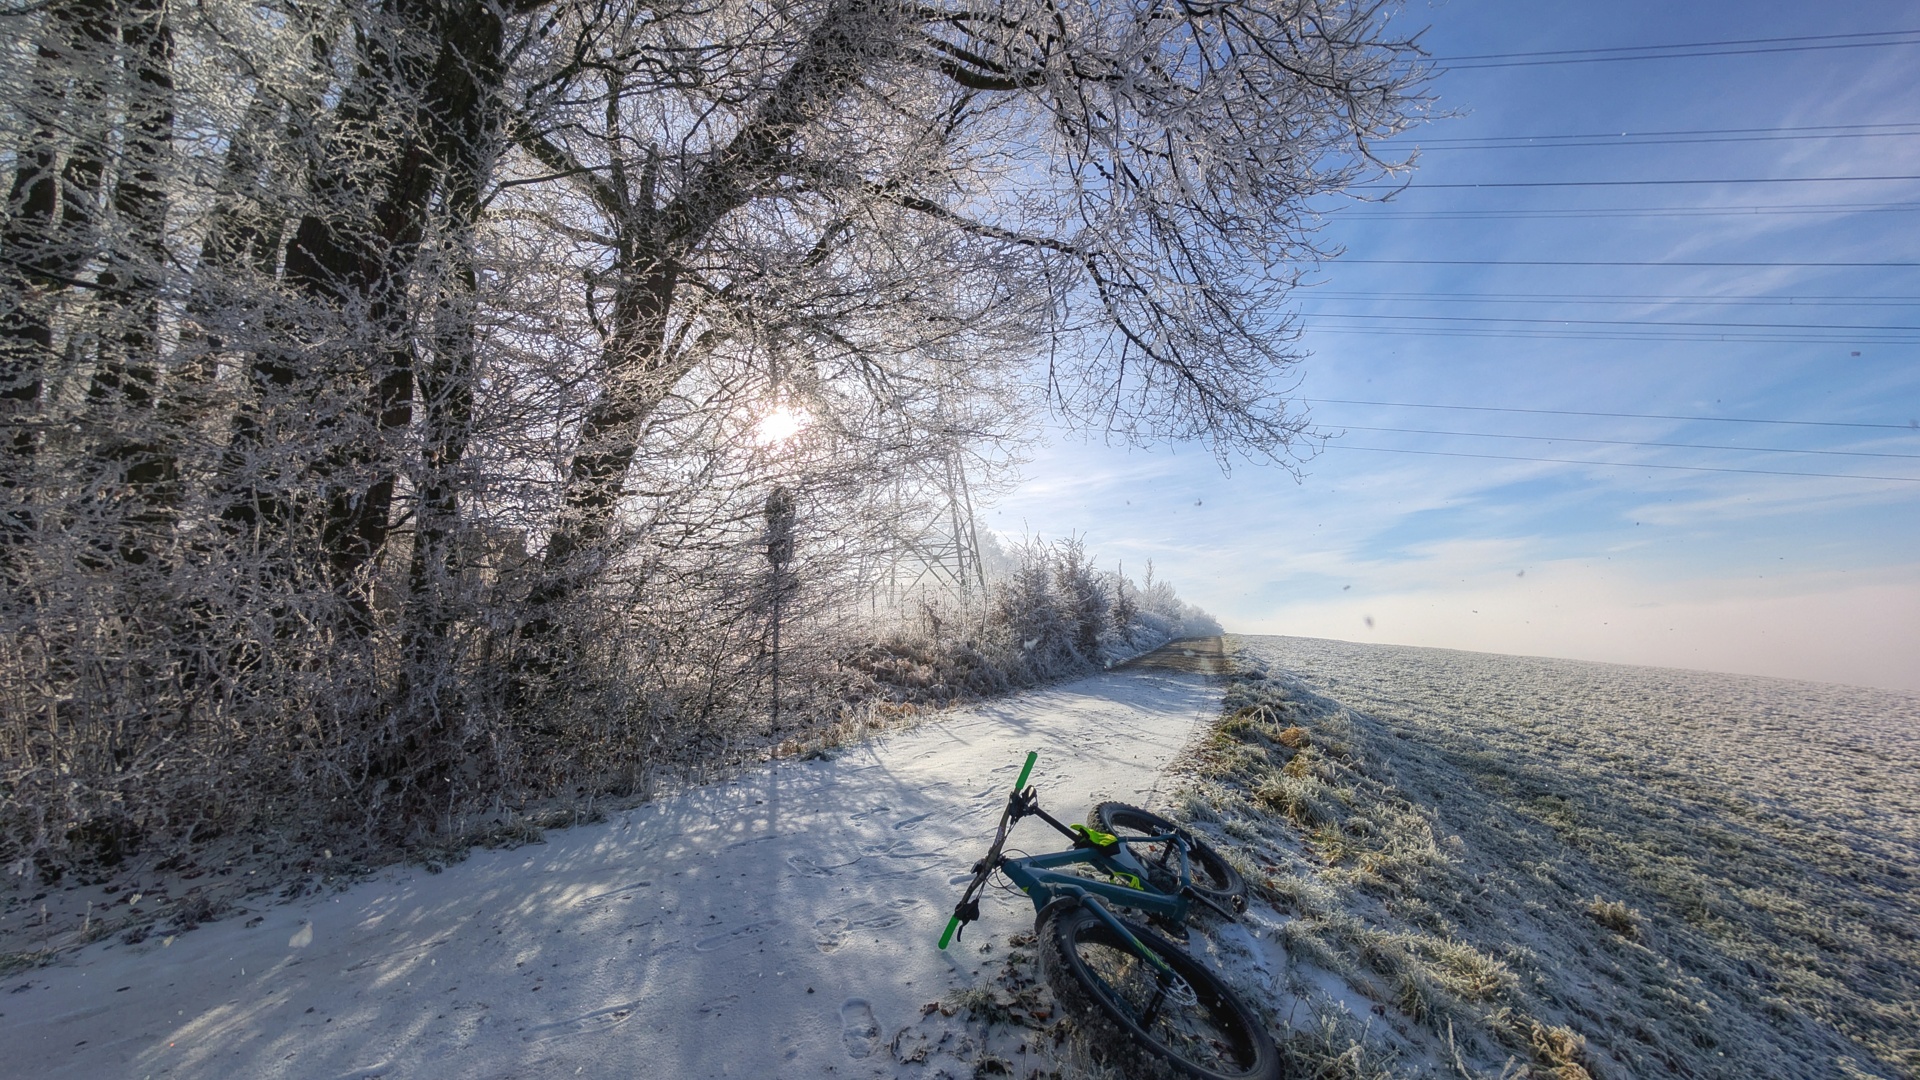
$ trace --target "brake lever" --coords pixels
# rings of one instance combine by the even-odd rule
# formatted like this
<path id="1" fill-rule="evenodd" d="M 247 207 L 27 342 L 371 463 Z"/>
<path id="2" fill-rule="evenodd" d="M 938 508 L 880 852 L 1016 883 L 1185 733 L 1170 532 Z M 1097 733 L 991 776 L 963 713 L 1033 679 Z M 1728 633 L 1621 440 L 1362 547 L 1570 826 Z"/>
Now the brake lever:
<path id="1" fill-rule="evenodd" d="M 1009 797 L 1009 827 L 1024 817 L 1033 815 L 1038 812 L 1037 803 L 1037 793 L 1034 787 L 1030 785 L 1023 790 L 1013 792 Z"/>
<path id="2" fill-rule="evenodd" d="M 957 922 L 956 932 L 954 936 L 955 941 L 963 938 L 965 925 L 980 918 L 979 904 L 977 900 L 964 900 L 956 905 L 953 917 Z"/>
<path id="3" fill-rule="evenodd" d="M 993 868 L 984 857 L 972 866 L 974 876 L 956 907 L 939 941 L 939 948 L 943 950 L 953 941 L 963 937 L 965 924 L 980 919 L 980 910 L 976 894 L 984 885 Z"/>

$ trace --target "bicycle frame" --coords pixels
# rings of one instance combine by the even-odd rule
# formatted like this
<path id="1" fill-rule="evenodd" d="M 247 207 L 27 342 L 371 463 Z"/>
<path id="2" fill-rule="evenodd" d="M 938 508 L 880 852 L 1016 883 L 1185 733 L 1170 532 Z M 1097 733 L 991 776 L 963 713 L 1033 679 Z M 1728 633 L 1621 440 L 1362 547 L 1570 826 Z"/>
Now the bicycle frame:
<path id="1" fill-rule="evenodd" d="M 1038 755 L 1030 752 L 1007 801 L 988 852 L 973 865 L 967 886 L 938 942 L 944 951 L 969 922 L 981 919 L 980 898 L 995 873 L 1001 873 L 1031 900 L 1037 911 L 1034 937 L 1040 969 L 1066 1006 L 1087 1011 L 1128 1046 L 1163 1059 L 1183 1075 L 1279 1080 L 1279 1054 L 1257 1018 L 1219 979 L 1180 945 L 1116 914 L 1114 907 L 1136 909 L 1174 922 L 1177 931 L 1194 904 L 1210 908 L 1231 920 L 1234 914 L 1192 881 L 1193 852 L 1197 850 L 1205 873 L 1232 887 L 1213 891 L 1238 908 L 1237 876 L 1220 872 L 1214 855 L 1171 823 L 1117 803 L 1112 809 L 1139 815 L 1128 818 L 1096 808 L 1094 820 L 1127 829 L 1147 827 L 1141 817 L 1161 822 L 1165 835 L 1121 837 L 1092 826 L 1066 826 L 1039 807 L 1035 790 L 1026 785 Z M 1039 855 L 1003 855 L 1011 827 L 1027 816 L 1038 817 L 1072 841 L 1068 850 Z M 1170 1005 L 1171 1036 L 1154 1034 L 1163 1009 Z M 1167 845 L 1150 863 L 1133 847 L 1142 844 Z M 1131 966 L 1113 954 L 1130 954 L 1141 966 Z"/>
<path id="2" fill-rule="evenodd" d="M 1189 881 L 1184 849 L 1178 846 L 1178 837 L 1164 836 L 1118 839 L 1121 850 L 1109 855 L 1082 848 L 1043 855 L 1003 859 L 998 868 L 1041 909 L 1063 895 L 1086 899 L 1094 897 L 1164 917 L 1177 924 L 1186 921 L 1192 903 L 1184 896 L 1165 893 L 1145 883 L 1146 869 L 1135 854 L 1125 848 L 1133 843 L 1174 843 L 1181 856 L 1180 882 L 1183 888 Z M 1061 868 L 1088 865 L 1116 880 L 1102 881 L 1071 873 L 1061 873 Z"/>
<path id="3" fill-rule="evenodd" d="M 1166 917 L 1177 925 L 1185 922 L 1192 904 L 1182 893 L 1192 882 L 1185 838 L 1173 834 L 1122 838 L 1066 826 L 1038 806 L 1035 791 L 1025 785 L 1038 753 L 1030 753 L 1009 800 L 987 857 L 975 865 L 975 875 L 938 944 L 944 950 L 963 924 L 980 917 L 975 896 L 995 870 L 1002 872 L 1033 901 L 1037 912 L 1058 901 L 1071 898 L 1084 904 L 1166 977 L 1178 978 L 1163 960 L 1142 944 L 1102 900 Z M 1000 854 L 1012 825 L 1027 816 L 1037 817 L 1074 842 L 1072 849 L 1044 855 L 1008 858 Z M 1179 855 L 1178 886 L 1172 894 L 1147 884 L 1148 869 L 1130 848 L 1131 844 L 1167 843 Z M 1062 869 L 1087 865 L 1110 878 L 1106 882 Z"/>

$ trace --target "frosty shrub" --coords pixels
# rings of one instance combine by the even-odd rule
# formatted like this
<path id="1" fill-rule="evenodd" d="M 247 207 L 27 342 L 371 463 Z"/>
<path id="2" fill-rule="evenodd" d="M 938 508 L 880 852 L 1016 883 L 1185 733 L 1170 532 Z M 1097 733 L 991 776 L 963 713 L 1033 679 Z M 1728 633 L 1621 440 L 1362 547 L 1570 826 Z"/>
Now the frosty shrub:
<path id="1" fill-rule="evenodd" d="M 1074 537 L 1052 543 L 1029 539 L 1007 550 L 988 537 L 984 620 L 951 600 L 920 599 L 917 616 L 868 648 L 856 662 L 883 695 L 897 702 L 936 703 L 1027 686 L 1098 669 L 1185 636 L 1206 636 L 1218 627 L 1208 615 L 1180 599 L 1166 582 L 1154 583 L 1157 601 L 1180 612 L 1178 621 L 1150 613 L 1129 599 L 1143 590 L 1122 573 L 1100 571 L 1082 541 Z"/>

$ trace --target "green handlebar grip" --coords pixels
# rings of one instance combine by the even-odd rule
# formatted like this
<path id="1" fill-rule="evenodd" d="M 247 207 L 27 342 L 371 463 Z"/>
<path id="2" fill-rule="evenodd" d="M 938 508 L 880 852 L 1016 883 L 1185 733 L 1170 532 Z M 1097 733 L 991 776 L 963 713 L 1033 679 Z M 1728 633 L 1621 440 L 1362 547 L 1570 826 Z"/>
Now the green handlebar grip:
<path id="1" fill-rule="evenodd" d="M 960 918 L 956 914 L 949 921 L 940 939 L 938 947 L 943 950 L 947 948 L 960 924 Z"/>
<path id="2" fill-rule="evenodd" d="M 1026 787 L 1028 779 L 1037 759 L 1037 751 L 1030 751 L 1014 787 L 1016 793 L 1022 790 Z"/>

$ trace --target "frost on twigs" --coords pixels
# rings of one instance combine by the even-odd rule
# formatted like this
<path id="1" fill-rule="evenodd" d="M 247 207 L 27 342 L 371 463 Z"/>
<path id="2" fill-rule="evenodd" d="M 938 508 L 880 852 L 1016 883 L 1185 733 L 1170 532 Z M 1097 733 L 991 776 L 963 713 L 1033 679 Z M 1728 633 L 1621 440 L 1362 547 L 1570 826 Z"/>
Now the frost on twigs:
<path id="1" fill-rule="evenodd" d="M 1058 676 L 1195 629 L 1199 615 L 1119 582 L 1070 541 L 997 583 L 981 571 L 970 508 L 1004 488 L 1040 415 L 1121 441 L 1194 439 L 1231 458 L 1295 461 L 1314 435 L 1290 400 L 1296 349 L 1288 291 L 1319 257 L 1308 199 L 1406 170 L 1373 150 L 1420 117 L 1421 54 L 1387 5 L 1311 0 L 1149 6 L 1092 2 L 910 5 L 866 0 L 564 5 L 333 0 L 287 6 L 62 0 L 15 6 L 0 86 L 6 201 L 0 212 L 0 854 L 8 889 L 97 888 L 209 846 L 268 836 L 377 861 L 405 848 L 429 860 L 553 807 L 646 797 L 658 785 L 924 707 Z M 768 536 L 769 496 L 791 494 L 791 531 Z M 920 626 L 926 579 L 951 569 Z"/>

